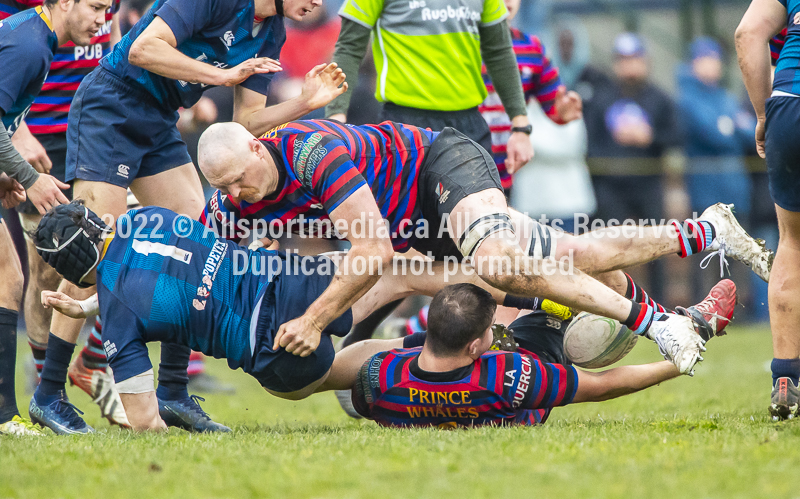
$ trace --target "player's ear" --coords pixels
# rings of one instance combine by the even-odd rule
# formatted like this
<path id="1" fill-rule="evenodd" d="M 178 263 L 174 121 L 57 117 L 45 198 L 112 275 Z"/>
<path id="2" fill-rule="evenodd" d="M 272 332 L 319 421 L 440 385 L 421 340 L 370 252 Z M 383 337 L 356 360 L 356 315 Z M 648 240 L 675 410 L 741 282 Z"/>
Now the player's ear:
<path id="1" fill-rule="evenodd" d="M 253 137 L 249 143 L 249 149 L 259 157 L 263 157 L 264 152 L 264 148 L 261 143 L 257 138 Z"/>
<path id="2" fill-rule="evenodd" d="M 478 359 L 483 353 L 481 346 L 482 340 L 482 336 L 470 342 L 467 348 L 468 356 L 473 359 Z"/>

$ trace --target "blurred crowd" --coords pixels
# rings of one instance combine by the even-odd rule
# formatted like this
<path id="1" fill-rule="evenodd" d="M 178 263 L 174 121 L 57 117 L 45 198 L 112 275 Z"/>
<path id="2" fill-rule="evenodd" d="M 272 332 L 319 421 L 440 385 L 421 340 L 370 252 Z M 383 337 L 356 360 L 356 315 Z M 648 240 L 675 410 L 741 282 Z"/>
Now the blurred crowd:
<path id="1" fill-rule="evenodd" d="M 737 215 L 750 233 L 775 247 L 777 239 L 775 216 L 767 188 L 766 171 L 755 157 L 754 134 L 755 117 L 745 95 L 727 90 L 724 77 L 732 57 L 715 38 L 698 37 L 673 72 L 676 81 L 674 94 L 667 93 L 651 75 L 653 61 L 648 39 L 634 33 L 619 33 L 612 44 L 612 64 L 596 64 L 589 37 L 578 18 L 548 22 L 551 43 L 543 50 L 566 88 L 578 93 L 582 101 L 582 118 L 561 125 L 545 112 L 538 98 L 526 94 L 534 158 L 514 175 L 514 187 L 508 192 L 511 205 L 537 219 L 558 220 L 565 230 L 580 232 L 588 220 L 642 220 L 683 219 L 717 202 L 734 203 Z M 287 40 L 280 59 L 283 70 L 274 79 L 267 102 L 273 105 L 299 95 L 306 73 L 317 64 L 332 61 L 342 22 L 337 13 L 341 2 L 326 1 L 298 23 L 287 20 Z M 699 300 L 720 271 L 716 265 L 701 271 L 695 261 L 681 261 L 677 258 L 652 263 L 635 271 L 635 278 L 666 304 Z M 213 122 L 232 120 L 233 89 L 213 88 L 193 108 L 182 110 L 178 126 L 193 155 L 200 134 Z M 376 69 L 369 49 L 362 63 L 346 116 L 349 124 L 379 123 L 382 105 L 375 99 Z M 737 318 L 753 321 L 767 320 L 766 284 L 752 280 L 745 268 L 737 281 L 744 308 L 737 310 Z M 123 0 L 118 20 L 124 34 L 152 5 L 152 0 Z M 539 2 L 525 2 L 515 25 L 535 28 L 540 25 L 531 21 L 546 15 L 535 10 Z M 312 253 L 329 249 L 324 242 L 298 248 L 303 252 Z M 324 109 L 318 109 L 307 118 L 324 118 Z"/>

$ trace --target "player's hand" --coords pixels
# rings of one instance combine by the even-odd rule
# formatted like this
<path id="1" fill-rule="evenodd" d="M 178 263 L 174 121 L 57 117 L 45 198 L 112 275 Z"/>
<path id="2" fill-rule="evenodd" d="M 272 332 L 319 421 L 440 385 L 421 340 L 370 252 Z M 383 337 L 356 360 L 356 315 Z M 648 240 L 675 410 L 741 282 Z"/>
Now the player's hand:
<path id="1" fill-rule="evenodd" d="M 526 133 L 516 132 L 510 135 L 507 145 L 507 157 L 505 161 L 506 170 L 512 175 L 530 161 L 534 156 L 534 151 L 531 143 L 530 138 Z"/>
<path id="2" fill-rule="evenodd" d="M 86 316 L 78 301 L 62 292 L 56 291 L 51 291 L 43 290 L 41 296 L 41 301 L 44 308 L 47 309 L 51 308 L 71 318 L 85 318 Z"/>
<path id="3" fill-rule="evenodd" d="M 275 251 L 279 250 L 280 246 L 279 242 L 266 237 L 255 241 L 249 244 L 248 249 L 253 251 L 264 248 L 271 251 Z"/>
<path id="4" fill-rule="evenodd" d="M 250 59 L 232 68 L 223 70 L 224 75 L 221 86 L 234 86 L 241 83 L 251 76 L 255 74 L 273 73 L 283 71 L 279 61 L 264 57 Z"/>
<path id="5" fill-rule="evenodd" d="M 582 117 L 582 100 L 579 94 L 574 91 L 567 91 L 564 86 L 561 86 L 557 89 L 557 93 L 555 99 L 555 108 L 558 116 L 562 123 L 568 123 Z"/>
<path id="6" fill-rule="evenodd" d="M 321 330 L 313 320 L 305 316 L 301 316 L 286 323 L 281 325 L 275 337 L 273 346 L 273 350 L 277 351 L 279 347 L 284 347 L 287 352 L 303 357 L 306 357 L 315 351 L 319 345 L 321 338 Z"/>
<path id="7" fill-rule="evenodd" d="M 305 81 L 303 85 L 301 96 L 311 110 L 315 110 L 325 106 L 347 90 L 348 85 L 345 81 L 346 76 L 336 63 L 317 65 L 309 71 L 305 77 Z"/>
<path id="8" fill-rule="evenodd" d="M 43 146 L 29 130 L 27 126 L 20 126 L 12 138 L 12 143 L 21 156 L 39 173 L 49 173 L 52 167 L 52 163 L 47 154 Z"/>
<path id="9" fill-rule="evenodd" d="M 763 119 L 758 119 L 755 130 L 755 138 L 757 150 L 758 155 L 762 158 L 766 158 L 765 151 L 765 118 Z"/>
<path id="10" fill-rule="evenodd" d="M 28 197 L 42 216 L 49 210 L 56 205 L 70 203 L 62 191 L 68 189 L 68 185 L 47 174 L 40 174 L 38 180 L 29 188 L 27 193 Z"/>
<path id="11" fill-rule="evenodd" d="M 24 189 L 20 183 L 4 174 L 0 174 L 0 200 L 4 209 L 10 209 L 15 207 L 26 200 L 27 197 Z"/>

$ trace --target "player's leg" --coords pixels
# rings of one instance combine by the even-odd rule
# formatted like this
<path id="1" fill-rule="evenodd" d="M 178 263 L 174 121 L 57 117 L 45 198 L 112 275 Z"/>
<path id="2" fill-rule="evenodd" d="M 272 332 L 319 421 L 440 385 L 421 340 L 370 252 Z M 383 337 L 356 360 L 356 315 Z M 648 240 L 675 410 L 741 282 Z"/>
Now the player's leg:
<path id="1" fill-rule="evenodd" d="M 23 276 L 20 263 L 14 246 L 5 222 L 0 217 L 0 275 L 3 279 L 3 283 L 0 287 L 0 434 L 15 434 L 19 435 L 40 433 L 25 420 L 21 418 L 18 410 L 15 393 L 15 378 L 17 347 L 17 324 L 19 308 L 23 291 Z"/>
<path id="2" fill-rule="evenodd" d="M 773 382 L 773 402 L 771 408 L 772 415 L 782 419 L 800 415 L 800 392 L 797 388 L 800 371 L 800 289 L 800 213 L 786 210 L 776 205 L 780 237 L 769 287 L 769 300 L 770 324 L 772 332 L 774 356 L 772 364 Z"/>

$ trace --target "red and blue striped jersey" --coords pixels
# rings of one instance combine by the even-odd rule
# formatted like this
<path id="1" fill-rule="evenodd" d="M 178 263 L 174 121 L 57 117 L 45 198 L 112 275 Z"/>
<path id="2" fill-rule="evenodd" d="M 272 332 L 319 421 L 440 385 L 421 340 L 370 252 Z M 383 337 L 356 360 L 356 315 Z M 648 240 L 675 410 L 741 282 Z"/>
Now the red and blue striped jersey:
<path id="1" fill-rule="evenodd" d="M 788 28 L 784 28 L 783 30 L 770 40 L 769 45 L 770 50 L 771 62 L 772 66 L 776 66 L 781 52 L 785 44 L 788 32 Z"/>
<path id="2" fill-rule="evenodd" d="M 353 405 L 361 415 L 384 426 L 407 427 L 431 426 L 444 428 L 518 424 L 529 425 L 544 423 L 553 407 L 569 404 L 574 398 L 578 384 L 577 372 L 573 366 L 542 363 L 535 354 L 522 350 L 515 353 L 496 351 L 487 352 L 470 365 L 445 373 L 424 372 L 417 363 L 422 347 L 408 349 L 399 349 L 380 353 L 370 358 L 360 369 L 352 394 Z"/>
<path id="3" fill-rule="evenodd" d="M 220 237 L 237 240 L 244 236 L 243 227 L 253 228 L 262 221 L 274 229 L 276 225 L 295 233 L 318 229 L 322 224 L 325 236 L 332 236 L 329 214 L 359 188 L 367 184 L 371 190 L 382 215 L 387 222 L 394 249 L 407 252 L 413 239 L 414 228 L 422 216 L 417 201 L 417 181 L 427 153 L 438 132 L 388 121 L 377 125 L 353 126 L 327 120 L 292 121 L 266 133 L 261 139 L 270 152 L 279 172 L 279 189 L 257 203 L 237 202 L 218 191 L 213 194 L 199 220 L 207 226 L 214 228 Z"/>
<path id="4" fill-rule="evenodd" d="M 561 123 L 554 104 L 557 91 L 562 84 L 556 67 L 552 66 L 545 54 L 545 49 L 538 37 L 528 35 L 516 29 L 511 29 L 512 42 L 521 77 L 524 95 L 527 100 L 536 97 L 547 116 L 557 123 Z M 506 170 L 504 162 L 506 158 L 506 147 L 511 131 L 511 121 L 506 112 L 484 65 L 482 71 L 488 94 L 485 100 L 479 107 L 480 112 L 488 124 L 492 135 L 492 153 L 500 174 L 502 184 L 505 189 L 510 188 L 513 182 L 512 176 Z"/>
<path id="5" fill-rule="evenodd" d="M 44 134 L 65 133 L 67 128 L 68 114 L 75 93 L 83 78 L 99 65 L 100 60 L 111 51 L 110 35 L 113 13 L 118 11 L 120 0 L 116 0 L 106 14 L 106 22 L 88 46 L 76 47 L 71 41 L 59 47 L 50 66 L 49 73 L 25 120 L 31 132 L 36 135 Z M 0 0 L 0 20 L 17 12 L 42 5 L 43 0 Z"/>

